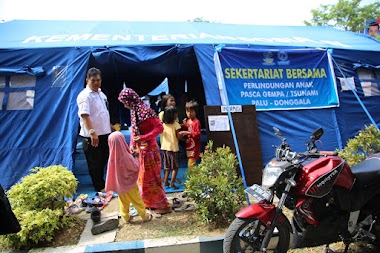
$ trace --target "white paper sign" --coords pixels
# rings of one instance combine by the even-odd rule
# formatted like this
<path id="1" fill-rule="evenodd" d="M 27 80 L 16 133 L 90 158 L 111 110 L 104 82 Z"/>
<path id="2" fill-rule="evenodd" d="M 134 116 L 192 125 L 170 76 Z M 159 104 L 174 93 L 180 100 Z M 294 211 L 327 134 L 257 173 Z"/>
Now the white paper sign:
<path id="1" fill-rule="evenodd" d="M 356 89 L 354 79 L 354 77 L 347 77 L 346 79 L 344 78 L 339 78 L 341 86 L 341 90 L 343 91 L 347 91 L 352 89 L 352 87 L 355 91 Z"/>
<path id="2" fill-rule="evenodd" d="M 209 115 L 208 118 L 209 127 L 210 131 L 230 131 L 230 127 L 229 120 L 227 115 Z"/>
<path id="3" fill-rule="evenodd" d="M 231 113 L 240 112 L 241 114 L 242 110 L 242 106 L 240 105 L 230 105 L 229 108 Z M 227 113 L 227 106 L 221 106 L 221 112 L 223 113 Z"/>

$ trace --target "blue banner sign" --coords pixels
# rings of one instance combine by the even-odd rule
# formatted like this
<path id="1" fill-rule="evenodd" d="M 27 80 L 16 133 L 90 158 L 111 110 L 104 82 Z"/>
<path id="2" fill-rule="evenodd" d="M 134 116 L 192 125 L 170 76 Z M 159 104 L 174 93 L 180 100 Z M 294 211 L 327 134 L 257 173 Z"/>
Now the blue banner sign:
<path id="1" fill-rule="evenodd" d="M 279 110 L 302 109 L 322 108 L 339 106 L 339 103 L 334 74 L 330 58 L 326 50 L 259 50 L 235 48 L 223 48 L 219 53 L 220 65 L 216 63 L 218 75 L 223 77 L 230 105 L 231 104 L 255 105 L 257 110 Z"/>

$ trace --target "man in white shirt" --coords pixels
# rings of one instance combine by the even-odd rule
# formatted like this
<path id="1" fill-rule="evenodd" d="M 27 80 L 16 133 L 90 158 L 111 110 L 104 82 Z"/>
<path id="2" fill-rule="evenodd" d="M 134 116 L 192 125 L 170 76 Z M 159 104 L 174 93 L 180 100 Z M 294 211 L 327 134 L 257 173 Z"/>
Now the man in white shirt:
<path id="1" fill-rule="evenodd" d="M 83 138 L 83 148 L 86 158 L 89 171 L 95 191 L 99 192 L 104 190 L 105 185 L 104 174 L 104 169 L 107 164 L 109 154 L 108 141 L 108 136 L 111 132 L 110 115 L 109 116 L 107 97 L 101 90 L 101 73 L 99 69 L 95 68 L 90 68 L 87 73 L 86 80 L 86 85 L 85 89 L 81 91 L 77 98 L 78 111 L 78 115 L 80 119 L 80 134 Z"/>

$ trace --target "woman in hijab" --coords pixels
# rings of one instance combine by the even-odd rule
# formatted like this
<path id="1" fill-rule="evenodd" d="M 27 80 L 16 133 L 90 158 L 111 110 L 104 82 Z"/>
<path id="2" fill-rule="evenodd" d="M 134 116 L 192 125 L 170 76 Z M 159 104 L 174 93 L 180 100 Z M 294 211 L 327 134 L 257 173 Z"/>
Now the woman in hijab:
<path id="1" fill-rule="evenodd" d="M 108 138 L 108 143 L 110 152 L 109 156 L 107 174 L 105 188 L 108 191 L 115 191 L 119 196 L 120 212 L 125 222 L 129 222 L 131 218 L 129 214 L 130 204 L 133 204 L 143 221 L 149 221 L 152 219 L 152 215 L 146 212 L 146 208 L 141 198 L 137 184 L 139 173 L 139 163 L 137 159 L 133 157 L 122 133 L 118 132 L 112 132 Z"/>
<path id="2" fill-rule="evenodd" d="M 119 93 L 119 101 L 125 105 L 123 106 L 131 111 L 131 152 L 135 153 L 140 158 L 140 171 L 138 181 L 141 196 L 147 208 L 154 210 L 155 213 L 160 214 L 170 213 L 172 210 L 161 183 L 161 158 L 159 149 L 156 140 L 157 135 L 163 132 L 163 126 L 155 112 L 141 101 L 139 96 L 133 89 L 125 88 Z"/>

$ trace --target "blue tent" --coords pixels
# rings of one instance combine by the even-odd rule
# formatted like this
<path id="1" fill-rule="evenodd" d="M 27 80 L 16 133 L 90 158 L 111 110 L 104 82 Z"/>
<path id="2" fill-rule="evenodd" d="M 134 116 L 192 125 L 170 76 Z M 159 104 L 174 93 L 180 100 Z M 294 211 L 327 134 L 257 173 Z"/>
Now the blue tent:
<path id="1" fill-rule="evenodd" d="M 215 46 L 223 44 L 231 47 L 265 49 L 298 48 L 316 48 L 333 49 L 332 55 L 337 64 L 334 66 L 337 79 L 343 75 L 354 77 L 358 95 L 370 114 L 378 125 L 380 124 L 380 100 L 378 96 L 364 96 L 356 70 L 360 67 L 375 72 L 370 81 L 379 83 L 380 49 L 380 42 L 365 35 L 347 32 L 325 27 L 296 27 L 237 25 L 186 22 L 182 23 L 154 22 L 74 21 L 36 21 L 18 20 L 0 24 L 0 107 L 0 184 L 8 188 L 29 172 L 30 167 L 62 164 L 72 170 L 78 133 L 78 122 L 76 96 L 84 88 L 86 70 L 92 66 L 99 67 L 103 73 L 103 88 L 110 99 L 121 90 L 123 81 L 127 80 L 127 86 L 139 89 L 141 95 L 146 94 L 168 77 L 170 91 L 179 94 L 184 91 L 183 81 L 187 80 L 188 88 L 195 87 L 194 93 L 202 91 L 205 105 L 220 105 L 221 101 L 214 63 Z M 284 111 L 258 111 L 258 120 L 264 163 L 274 154 L 271 145 L 277 143 L 271 129 L 273 125 L 280 127 L 295 148 L 304 149 L 304 142 L 312 131 L 323 125 L 325 132 L 323 149 L 333 149 L 344 146 L 345 142 L 371 121 L 360 105 L 352 92 L 341 92 L 338 81 L 340 106 L 331 108 Z M 120 110 L 118 101 L 112 98 L 109 105 L 116 110 Z"/>

